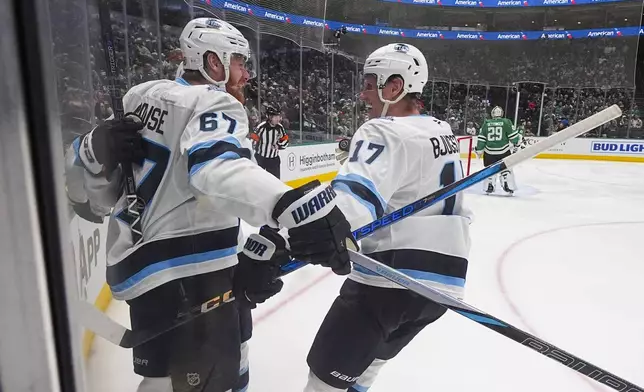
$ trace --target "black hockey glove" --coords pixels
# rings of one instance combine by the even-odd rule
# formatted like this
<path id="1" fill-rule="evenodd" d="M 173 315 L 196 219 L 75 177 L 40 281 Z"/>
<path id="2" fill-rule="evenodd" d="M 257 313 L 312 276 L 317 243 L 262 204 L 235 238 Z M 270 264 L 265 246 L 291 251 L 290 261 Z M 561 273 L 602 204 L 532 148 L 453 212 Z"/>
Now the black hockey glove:
<path id="1" fill-rule="evenodd" d="M 126 117 L 120 120 L 109 120 L 96 127 L 81 140 L 81 158 L 88 168 L 94 174 L 99 174 L 101 170 L 97 170 L 102 164 L 103 172 L 108 176 L 120 163 L 129 164 L 134 163 L 142 165 L 144 160 L 144 154 L 142 136 L 139 132 L 143 127 L 142 123 L 131 117 Z"/>
<path id="2" fill-rule="evenodd" d="M 85 220 L 95 223 L 103 223 L 104 217 L 98 215 L 92 211 L 90 202 L 88 200 L 84 203 L 75 203 L 70 201 L 72 207 L 74 211 L 77 215 Z"/>
<path id="3" fill-rule="evenodd" d="M 281 265 L 290 262 L 285 240 L 276 231 L 265 226 L 261 228 L 259 234 L 253 234 L 249 236 L 242 252 L 238 254 L 239 262 L 235 269 L 233 286 L 236 300 L 241 301 L 246 301 L 250 304 L 250 308 L 254 309 L 258 303 L 262 303 L 282 290 L 283 283 L 279 276 Z"/>
<path id="4" fill-rule="evenodd" d="M 295 259 L 331 268 L 337 275 L 345 275 L 352 271 L 347 246 L 357 250 L 358 246 L 353 237 L 349 223 L 341 211 L 335 204 L 336 193 L 330 185 L 322 185 L 316 180 L 298 188 L 286 192 L 277 203 L 272 214 L 273 218 L 288 229 L 291 256 Z"/>

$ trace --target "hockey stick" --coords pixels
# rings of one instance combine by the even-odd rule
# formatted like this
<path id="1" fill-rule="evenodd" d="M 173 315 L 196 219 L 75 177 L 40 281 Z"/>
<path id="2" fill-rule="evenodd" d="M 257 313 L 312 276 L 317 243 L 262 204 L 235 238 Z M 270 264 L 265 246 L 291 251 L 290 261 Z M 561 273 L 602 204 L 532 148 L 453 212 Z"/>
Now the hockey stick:
<path id="1" fill-rule="evenodd" d="M 134 331 L 129 329 L 112 319 L 90 303 L 82 300 L 78 300 L 78 310 L 83 326 L 93 331 L 110 342 L 124 348 L 130 348 L 138 346 L 167 332 L 191 321 L 195 318 L 234 300 L 235 299 L 232 295 L 232 291 L 228 291 L 221 295 L 213 298 L 201 304 L 193 306 L 188 309 L 184 312 L 178 314 L 176 319 L 166 325 L 162 325 L 157 328 L 149 330 L 138 330 Z"/>
<path id="2" fill-rule="evenodd" d="M 118 82 L 118 70 L 113 38 L 109 9 L 108 0 L 98 0 L 98 8 L 102 39 L 105 53 L 106 64 L 108 71 L 109 89 L 115 119 L 122 119 L 124 116 L 124 111 L 120 86 Z M 121 165 L 125 181 L 125 185 L 127 209 L 128 213 L 133 219 L 130 227 L 134 246 L 142 241 L 142 237 L 141 216 L 144 203 L 139 203 L 136 191 L 136 183 L 134 177 L 132 165 L 123 164 Z"/>
<path id="3" fill-rule="evenodd" d="M 368 236 L 380 229 L 391 225 L 405 218 L 434 205 L 496 174 L 514 166 L 535 156 L 567 140 L 578 136 L 623 115 L 617 104 L 612 106 L 601 111 L 539 142 L 523 149 L 511 155 L 496 163 L 486 167 L 450 185 L 446 186 L 427 196 L 380 218 L 354 231 L 353 235 L 357 241 Z M 301 261 L 294 260 L 280 267 L 283 276 L 308 264 Z"/>
<path id="4" fill-rule="evenodd" d="M 617 105 L 613 106 L 585 119 L 568 128 L 501 161 L 435 192 L 415 202 L 377 220 L 353 232 L 354 238 L 361 239 L 381 228 L 388 226 L 408 216 L 448 198 L 465 189 L 509 167 L 513 166 L 538 154 L 570 138 L 577 136 L 620 116 L 622 112 Z M 125 347 L 132 347 L 179 326 L 199 316 L 199 312 L 188 318 L 180 320 L 168 327 L 156 332 L 148 331 L 131 331 L 111 319 L 99 311 L 90 304 L 83 303 L 81 307 L 86 308 L 84 325 L 113 343 Z M 294 271 L 308 264 L 299 260 L 294 260 L 280 267 L 282 276 Z M 125 339 L 127 345 L 122 345 L 121 339 Z"/>
<path id="5" fill-rule="evenodd" d="M 474 307 L 424 284 L 395 269 L 349 249 L 351 261 L 425 298 L 474 321 L 545 356 L 555 360 L 585 376 L 618 391 L 635 392 L 644 392 L 642 388 L 551 344 L 540 339 Z"/>
<path id="6" fill-rule="evenodd" d="M 83 300 L 77 301 L 81 323 L 86 328 L 113 343 L 125 348 L 129 348 L 139 345 L 173 329 L 193 319 L 197 315 L 202 314 L 219 306 L 221 304 L 212 304 L 214 299 L 195 308 L 191 308 L 185 313 L 179 315 L 171 324 L 154 330 L 132 331 L 107 316 L 91 304 Z M 123 99 L 118 78 L 119 70 L 116 57 L 108 0 L 98 0 L 98 6 L 99 20 L 108 76 L 108 86 L 114 117 L 121 120 L 124 116 Z M 132 164 L 120 164 L 124 176 L 127 210 L 128 214 L 133 218 L 130 228 L 134 247 L 142 241 L 141 215 L 143 211 L 144 203 L 139 203 L 136 188 Z M 226 298 L 222 303 L 229 302 L 234 298 Z"/>

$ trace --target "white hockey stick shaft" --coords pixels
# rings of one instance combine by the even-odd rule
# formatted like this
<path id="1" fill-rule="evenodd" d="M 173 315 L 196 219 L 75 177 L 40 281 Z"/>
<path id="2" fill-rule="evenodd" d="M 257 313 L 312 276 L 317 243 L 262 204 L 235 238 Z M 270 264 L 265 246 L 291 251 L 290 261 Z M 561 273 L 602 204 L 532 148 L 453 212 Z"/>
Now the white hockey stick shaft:
<path id="1" fill-rule="evenodd" d="M 116 345 L 120 345 L 124 337 L 129 330 L 129 329 L 111 319 L 109 316 L 102 312 L 92 304 L 81 299 L 76 302 L 81 324 L 86 328 L 96 333 L 103 338 Z"/>
<path id="2" fill-rule="evenodd" d="M 232 291 L 228 291 L 202 303 L 187 307 L 178 314 L 177 318 L 165 324 L 159 324 L 156 328 L 145 330 L 139 330 L 133 331 L 124 326 L 112 319 L 90 303 L 82 300 L 77 301 L 78 314 L 82 325 L 112 343 L 124 348 L 130 348 L 138 346 L 186 323 L 227 303 L 234 301 L 235 299 L 232 295 Z"/>
<path id="3" fill-rule="evenodd" d="M 521 162 L 537 155 L 567 140 L 578 136 L 621 116 L 622 112 L 618 105 L 613 105 L 552 135 L 544 139 L 537 143 L 527 147 L 504 159 L 505 166 L 509 168 Z"/>

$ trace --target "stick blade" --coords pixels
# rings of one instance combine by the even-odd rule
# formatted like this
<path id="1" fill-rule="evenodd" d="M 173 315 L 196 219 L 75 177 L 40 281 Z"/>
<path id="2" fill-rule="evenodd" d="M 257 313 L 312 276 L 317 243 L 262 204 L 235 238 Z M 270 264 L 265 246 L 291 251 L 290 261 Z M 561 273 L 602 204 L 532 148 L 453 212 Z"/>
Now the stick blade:
<path id="1" fill-rule="evenodd" d="M 86 328 L 92 331 L 103 338 L 116 345 L 122 346 L 122 342 L 123 338 L 129 330 L 125 327 L 113 320 L 107 315 L 91 304 L 83 300 L 77 300 L 77 314 L 79 315 L 81 324 Z"/>

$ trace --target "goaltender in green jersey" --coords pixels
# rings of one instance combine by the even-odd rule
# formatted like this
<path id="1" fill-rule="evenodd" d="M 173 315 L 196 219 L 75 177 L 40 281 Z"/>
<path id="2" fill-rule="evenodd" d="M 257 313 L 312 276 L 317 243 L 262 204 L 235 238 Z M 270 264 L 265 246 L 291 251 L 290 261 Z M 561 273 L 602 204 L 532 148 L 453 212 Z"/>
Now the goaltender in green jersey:
<path id="1" fill-rule="evenodd" d="M 498 105 L 491 110 L 491 119 L 485 120 L 477 137 L 477 144 L 475 150 L 477 157 L 483 155 L 484 166 L 488 166 L 501 160 L 511 154 L 512 145 L 517 147 L 521 140 L 521 136 L 509 119 L 503 117 L 503 111 Z M 511 169 L 506 169 L 500 173 L 503 190 L 511 195 L 516 188 L 513 173 Z M 496 183 L 496 175 L 487 179 L 485 192 L 489 194 L 494 192 Z"/>

